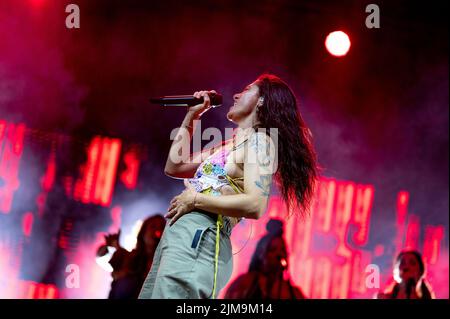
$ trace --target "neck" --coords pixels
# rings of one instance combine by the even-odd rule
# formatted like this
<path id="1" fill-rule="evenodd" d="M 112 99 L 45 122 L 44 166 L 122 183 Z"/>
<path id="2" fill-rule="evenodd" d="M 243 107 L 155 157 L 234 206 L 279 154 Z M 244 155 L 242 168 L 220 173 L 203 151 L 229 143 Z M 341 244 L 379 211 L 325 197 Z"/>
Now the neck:
<path id="1" fill-rule="evenodd" d="M 239 139 L 244 138 L 252 131 L 252 127 L 244 128 L 238 127 L 235 132 L 235 137 Z"/>
<path id="2" fill-rule="evenodd" d="M 256 107 L 252 112 L 252 113 L 248 115 L 237 123 L 239 128 L 244 130 L 247 129 L 251 128 L 257 123 L 256 114 Z"/>
<path id="3" fill-rule="evenodd" d="M 249 135 L 252 131 L 252 129 L 251 127 L 247 128 L 243 128 L 239 127 L 234 131 L 234 135 L 233 137 L 235 145 L 238 145 L 244 141 Z"/>
<path id="4" fill-rule="evenodd" d="M 245 140 L 253 131 L 255 129 L 253 128 L 256 123 L 256 113 L 251 113 L 251 114 L 243 119 L 237 123 L 239 125 L 238 126 L 235 131 L 234 136 L 235 143 L 238 144 Z"/>

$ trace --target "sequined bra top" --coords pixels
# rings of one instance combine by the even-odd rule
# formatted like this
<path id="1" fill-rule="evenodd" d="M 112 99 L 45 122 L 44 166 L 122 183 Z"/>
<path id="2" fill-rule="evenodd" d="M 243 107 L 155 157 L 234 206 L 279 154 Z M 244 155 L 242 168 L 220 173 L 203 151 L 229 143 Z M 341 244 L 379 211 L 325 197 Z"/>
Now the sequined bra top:
<path id="1" fill-rule="evenodd" d="M 231 150 L 227 150 L 223 146 L 220 151 L 214 153 L 208 157 L 199 165 L 193 178 L 190 178 L 189 181 L 194 187 L 197 192 L 214 196 L 224 195 L 220 190 L 225 186 L 231 186 L 235 193 L 242 193 L 243 189 L 235 182 L 239 180 L 243 180 L 243 177 L 231 178 L 226 171 L 225 166 L 227 158 L 230 152 L 236 149 L 235 145 Z M 233 227 L 240 219 L 227 217 L 226 217 L 224 216 L 225 219 L 229 219 Z M 241 144 L 246 143 L 245 139 Z"/>

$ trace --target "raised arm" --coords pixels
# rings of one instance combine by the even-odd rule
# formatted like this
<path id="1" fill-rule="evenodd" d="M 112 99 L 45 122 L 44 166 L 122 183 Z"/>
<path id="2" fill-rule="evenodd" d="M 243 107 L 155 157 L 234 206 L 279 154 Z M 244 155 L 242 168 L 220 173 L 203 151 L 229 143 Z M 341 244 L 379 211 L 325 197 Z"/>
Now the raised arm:
<path id="1" fill-rule="evenodd" d="M 190 150 L 191 139 L 195 131 L 196 121 L 200 119 L 201 115 L 210 108 L 210 100 L 208 95 L 208 91 L 201 91 L 199 92 L 195 92 L 193 96 L 198 97 L 196 98 L 204 97 L 204 103 L 189 108 L 189 109 L 183 121 L 174 138 L 169 152 L 164 171 L 167 176 L 178 178 L 189 178 L 193 176 L 200 163 L 209 155 L 211 151 L 210 149 L 192 154 L 189 152 L 183 152 L 183 150 Z"/>

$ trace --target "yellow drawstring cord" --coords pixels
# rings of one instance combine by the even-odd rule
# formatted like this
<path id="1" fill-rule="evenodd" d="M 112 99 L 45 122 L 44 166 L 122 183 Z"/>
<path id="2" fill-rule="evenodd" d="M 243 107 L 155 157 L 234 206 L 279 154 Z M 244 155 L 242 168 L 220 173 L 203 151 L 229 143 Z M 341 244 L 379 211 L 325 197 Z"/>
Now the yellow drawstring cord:
<path id="1" fill-rule="evenodd" d="M 217 221 L 216 224 L 217 229 L 216 230 L 216 236 L 215 255 L 215 259 L 214 280 L 212 296 L 212 299 L 215 299 L 216 295 L 217 282 L 218 266 L 220 247 L 220 231 L 223 226 L 223 220 L 222 215 L 218 215 Z"/>
<path id="2" fill-rule="evenodd" d="M 215 299 L 216 295 L 217 281 L 218 267 L 220 248 L 220 231 L 223 227 L 223 219 L 222 215 L 219 214 L 217 219 L 216 226 L 216 243 L 215 247 L 214 274 L 214 281 L 213 286 L 212 299 Z M 236 193 L 244 192 L 234 183 L 234 181 L 228 175 L 225 175 L 229 183 Z"/>

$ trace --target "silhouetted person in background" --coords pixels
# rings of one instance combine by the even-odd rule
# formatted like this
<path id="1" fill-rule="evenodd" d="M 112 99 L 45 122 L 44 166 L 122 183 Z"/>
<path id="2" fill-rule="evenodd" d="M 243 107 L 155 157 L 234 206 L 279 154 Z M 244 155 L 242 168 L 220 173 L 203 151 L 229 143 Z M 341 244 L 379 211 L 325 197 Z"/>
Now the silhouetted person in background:
<path id="1" fill-rule="evenodd" d="M 75 225 L 87 219 L 91 219 L 97 208 L 92 205 L 88 206 L 73 198 L 74 184 L 82 175 L 80 166 L 87 161 L 86 150 L 86 145 L 82 142 L 70 140 L 63 140 L 55 145 L 55 168 L 54 183 L 47 195 L 42 216 L 36 220 L 30 246 L 27 249 L 25 258 L 30 260 L 38 270 L 44 264 L 45 269 L 42 275 L 34 272 L 34 267 L 29 270 L 31 277 L 27 276 L 27 279 L 46 284 L 53 284 L 64 290 L 66 275 L 65 269 L 68 263 L 68 254 L 75 252 L 79 241 L 80 231 Z M 27 268 L 29 262 L 25 260 L 23 267 Z M 39 251 L 39 256 L 34 255 Z"/>
<path id="2" fill-rule="evenodd" d="M 287 259 L 288 259 L 285 242 L 283 238 L 283 224 L 280 220 L 271 219 L 266 226 L 268 233 L 260 239 L 251 260 L 248 272 L 240 276 L 231 284 L 226 293 L 225 298 L 230 299 L 304 299 L 305 297 L 301 290 L 297 287 L 293 286 L 289 280 L 284 280 L 283 274 L 287 269 Z"/>
<path id="3" fill-rule="evenodd" d="M 135 249 L 129 252 L 119 245 L 120 230 L 118 234 L 112 234 L 105 236 L 106 245 L 100 247 L 96 255 L 105 255 L 107 246 L 114 247 L 116 250 L 109 262 L 113 268 L 112 276 L 113 280 L 108 299 L 136 299 L 139 293 L 146 276 L 150 269 L 152 264 L 155 251 L 160 239 L 166 223 L 165 218 L 161 215 L 155 215 L 146 219 L 143 223 L 137 237 L 137 241 Z"/>
<path id="4" fill-rule="evenodd" d="M 382 293 L 378 293 L 377 299 L 435 299 L 431 289 L 424 279 L 425 269 L 424 262 L 420 253 L 413 250 L 401 252 L 397 257 L 394 266 L 394 277 L 395 281 Z"/>

